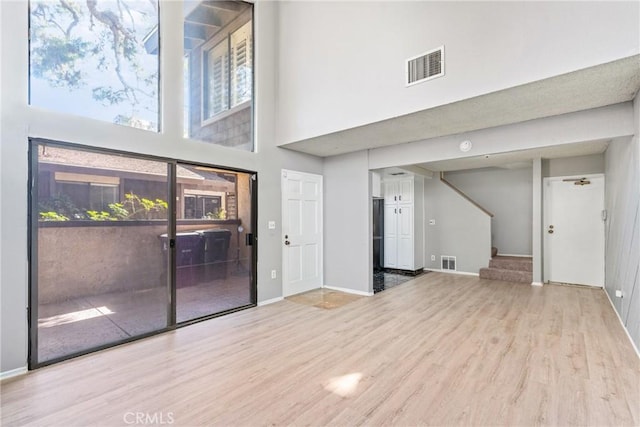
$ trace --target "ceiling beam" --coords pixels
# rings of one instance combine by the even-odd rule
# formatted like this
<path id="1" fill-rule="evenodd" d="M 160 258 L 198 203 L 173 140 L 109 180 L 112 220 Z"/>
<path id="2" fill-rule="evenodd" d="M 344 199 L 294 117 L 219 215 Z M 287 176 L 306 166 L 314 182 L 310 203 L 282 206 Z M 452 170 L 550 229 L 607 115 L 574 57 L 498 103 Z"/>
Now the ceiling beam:
<path id="1" fill-rule="evenodd" d="M 222 21 L 214 9 L 206 7 L 200 6 L 195 8 L 192 12 L 185 17 L 185 22 L 203 25 L 220 28 L 222 27 Z"/>
<path id="2" fill-rule="evenodd" d="M 196 24 L 185 22 L 184 25 L 184 37 L 186 38 L 204 41 L 207 40 L 207 35 L 206 26 L 200 24 Z"/>
<path id="3" fill-rule="evenodd" d="M 203 6 L 221 10 L 231 11 L 235 11 L 235 12 L 243 10 L 247 7 L 245 4 L 239 2 L 231 1 L 217 1 L 205 0 L 201 2 L 202 7 Z"/>

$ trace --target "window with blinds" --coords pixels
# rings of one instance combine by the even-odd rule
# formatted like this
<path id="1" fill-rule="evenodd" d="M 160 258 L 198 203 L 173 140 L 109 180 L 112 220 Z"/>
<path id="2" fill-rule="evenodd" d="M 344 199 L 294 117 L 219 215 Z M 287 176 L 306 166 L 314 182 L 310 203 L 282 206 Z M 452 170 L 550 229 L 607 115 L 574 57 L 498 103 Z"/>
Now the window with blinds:
<path id="1" fill-rule="evenodd" d="M 206 64 L 207 71 L 206 74 L 208 90 L 207 89 L 206 118 L 210 118 L 219 113 L 228 109 L 228 102 L 229 84 L 227 76 L 228 64 L 228 43 L 225 39 L 225 41 L 217 45 L 208 52 Z"/>
<path id="2" fill-rule="evenodd" d="M 252 48 L 251 43 L 252 37 L 251 26 L 251 22 L 248 22 L 230 36 L 230 43 L 232 51 L 231 55 L 232 59 L 231 69 L 232 91 L 231 107 L 238 105 L 251 99 L 252 73 Z"/>
<path id="3" fill-rule="evenodd" d="M 252 94 L 252 22 L 249 21 L 231 34 L 224 40 L 206 52 L 204 75 L 205 91 L 204 120 L 212 118 L 218 114 L 231 109 L 243 103 L 251 100 Z"/>

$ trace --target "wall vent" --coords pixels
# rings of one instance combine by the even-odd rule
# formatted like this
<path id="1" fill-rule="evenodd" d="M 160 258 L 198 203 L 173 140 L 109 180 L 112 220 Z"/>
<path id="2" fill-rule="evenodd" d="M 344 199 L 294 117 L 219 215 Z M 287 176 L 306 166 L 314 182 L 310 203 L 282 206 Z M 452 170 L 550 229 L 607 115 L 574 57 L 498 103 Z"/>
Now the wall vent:
<path id="1" fill-rule="evenodd" d="M 441 270 L 457 271 L 456 270 L 456 257 L 454 256 L 441 256 Z"/>
<path id="2" fill-rule="evenodd" d="M 407 86 L 419 83 L 435 78 L 440 77 L 444 75 L 444 46 L 441 47 L 408 59 L 406 63 L 406 82 Z"/>

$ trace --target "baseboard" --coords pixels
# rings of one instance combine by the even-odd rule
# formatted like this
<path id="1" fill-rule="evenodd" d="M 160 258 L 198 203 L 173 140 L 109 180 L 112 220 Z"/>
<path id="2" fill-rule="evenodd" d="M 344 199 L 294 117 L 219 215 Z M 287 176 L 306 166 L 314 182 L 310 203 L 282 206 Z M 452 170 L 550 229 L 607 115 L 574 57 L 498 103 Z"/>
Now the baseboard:
<path id="1" fill-rule="evenodd" d="M 451 274 L 455 274 L 472 276 L 479 277 L 479 273 L 466 272 L 460 271 L 444 270 L 438 269 L 424 268 L 425 271 L 431 271 L 444 273 Z"/>
<path id="2" fill-rule="evenodd" d="M 20 368 L 19 368 L 3 372 L 0 373 L 0 380 L 4 380 L 10 378 L 21 375 L 26 374 L 28 371 L 27 367 L 22 367 Z"/>
<path id="3" fill-rule="evenodd" d="M 532 258 L 532 255 L 516 254 L 508 254 L 498 253 L 497 256 L 502 256 L 517 257 L 521 257 Z"/>
<path id="4" fill-rule="evenodd" d="M 258 302 L 257 306 L 263 306 L 278 302 L 284 300 L 284 297 L 280 296 L 282 297 L 278 297 L 270 299 L 264 301 Z"/>
<path id="5" fill-rule="evenodd" d="M 617 317 L 620 323 L 635 352 L 639 359 L 640 359 L 640 352 L 638 348 L 630 335 L 615 306 L 611 299 L 611 298 L 605 288 L 604 287 L 600 289 L 602 289 L 607 297 L 608 301 L 610 302 L 611 306 Z"/>
<path id="6" fill-rule="evenodd" d="M 532 281 L 531 286 L 543 287 L 543 283 L 541 282 L 533 282 Z"/>
<path id="7" fill-rule="evenodd" d="M 338 291 L 357 295 L 368 296 L 372 296 L 374 292 L 371 292 L 359 291 L 347 288 L 328 286 L 324 285 L 323 288 L 326 289 L 334 290 Z"/>

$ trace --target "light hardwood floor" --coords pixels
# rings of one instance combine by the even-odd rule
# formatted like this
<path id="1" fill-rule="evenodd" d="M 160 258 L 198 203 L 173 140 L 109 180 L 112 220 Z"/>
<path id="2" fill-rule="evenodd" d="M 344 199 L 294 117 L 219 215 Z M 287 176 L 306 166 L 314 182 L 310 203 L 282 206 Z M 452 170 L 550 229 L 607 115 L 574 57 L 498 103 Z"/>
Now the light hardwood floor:
<path id="1" fill-rule="evenodd" d="M 541 288 L 433 272 L 386 291 L 330 310 L 287 301 L 243 311 L 36 371 L 1 383 L 1 425 L 127 425 L 139 412 L 153 420 L 182 426 L 205 425 L 512 425 L 640 425 L 640 363 L 602 290 L 552 285 Z"/>

